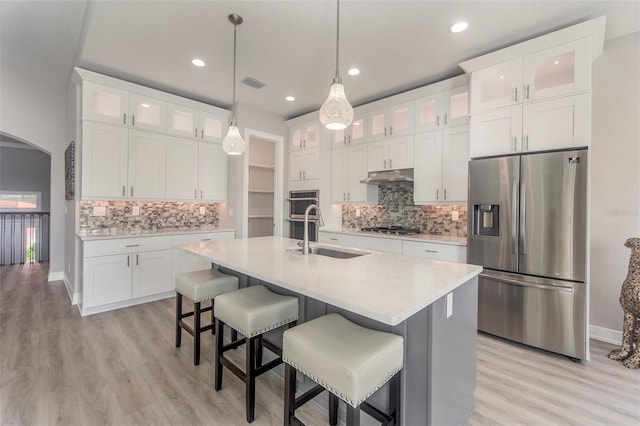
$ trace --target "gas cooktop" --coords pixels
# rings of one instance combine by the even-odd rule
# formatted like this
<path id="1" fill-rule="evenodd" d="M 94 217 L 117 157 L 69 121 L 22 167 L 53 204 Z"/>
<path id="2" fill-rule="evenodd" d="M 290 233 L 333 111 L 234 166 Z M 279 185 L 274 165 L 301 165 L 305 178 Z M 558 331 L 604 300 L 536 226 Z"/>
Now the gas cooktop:
<path id="1" fill-rule="evenodd" d="M 380 227 L 369 227 L 361 228 L 362 231 L 367 232 L 386 234 L 393 235 L 414 235 L 420 233 L 420 229 L 414 228 L 406 228 L 399 226 L 388 226 L 386 227 L 382 226 Z"/>

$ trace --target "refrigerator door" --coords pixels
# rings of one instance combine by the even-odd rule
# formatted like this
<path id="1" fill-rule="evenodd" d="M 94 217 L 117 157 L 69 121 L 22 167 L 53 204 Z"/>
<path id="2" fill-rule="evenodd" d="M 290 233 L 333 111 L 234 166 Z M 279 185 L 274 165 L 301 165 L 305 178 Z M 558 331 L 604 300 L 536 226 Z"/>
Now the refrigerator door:
<path id="1" fill-rule="evenodd" d="M 519 192 L 519 156 L 492 158 L 473 160 L 469 162 L 469 196 L 468 213 L 470 218 L 469 222 L 468 243 L 468 263 L 481 265 L 486 268 L 516 272 L 518 267 L 517 220 L 519 206 L 518 202 Z"/>
<path id="2" fill-rule="evenodd" d="M 520 189 L 521 195 L 520 208 L 519 273 L 584 282 L 585 276 L 587 150 L 577 150 L 526 155 L 522 155 Z"/>

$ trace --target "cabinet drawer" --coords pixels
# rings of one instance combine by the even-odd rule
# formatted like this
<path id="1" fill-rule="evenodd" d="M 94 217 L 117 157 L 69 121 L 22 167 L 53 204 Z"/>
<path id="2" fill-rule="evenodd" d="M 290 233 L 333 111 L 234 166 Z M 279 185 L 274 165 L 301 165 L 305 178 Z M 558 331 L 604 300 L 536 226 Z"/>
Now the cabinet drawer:
<path id="1" fill-rule="evenodd" d="M 83 257 L 92 257 L 128 253 L 171 249 L 172 245 L 172 236 L 156 236 L 154 237 L 148 237 L 128 238 L 114 239 L 95 241 L 86 241 L 83 245 L 84 252 Z"/>
<path id="2" fill-rule="evenodd" d="M 318 238 L 320 243 L 339 245 L 345 247 L 356 247 L 355 241 L 355 237 L 350 235 L 335 233 L 320 232 Z"/>
<path id="3" fill-rule="evenodd" d="M 424 242 L 403 241 L 403 254 L 437 260 L 442 260 L 462 263 L 466 262 L 466 247 L 462 246 Z"/>
<path id="4" fill-rule="evenodd" d="M 184 244 L 203 241 L 212 240 L 214 241 L 223 240 L 235 239 L 235 231 L 224 231 L 220 232 L 213 232 L 201 233 L 189 234 L 173 235 L 173 246 L 180 244 Z"/>
<path id="5" fill-rule="evenodd" d="M 371 250 L 391 253 L 402 254 L 402 241 L 400 240 L 381 237 L 364 237 L 358 236 L 356 240 L 356 248 L 367 250 Z"/>

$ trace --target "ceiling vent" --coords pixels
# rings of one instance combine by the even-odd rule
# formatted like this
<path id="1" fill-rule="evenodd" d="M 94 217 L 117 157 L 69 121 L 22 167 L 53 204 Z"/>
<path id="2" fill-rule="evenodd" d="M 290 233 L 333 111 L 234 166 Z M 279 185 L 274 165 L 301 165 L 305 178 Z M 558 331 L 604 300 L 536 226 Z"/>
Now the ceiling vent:
<path id="1" fill-rule="evenodd" d="M 260 89 L 266 85 L 262 82 L 251 77 L 247 77 L 240 81 L 246 85 L 252 87 L 256 89 Z"/>

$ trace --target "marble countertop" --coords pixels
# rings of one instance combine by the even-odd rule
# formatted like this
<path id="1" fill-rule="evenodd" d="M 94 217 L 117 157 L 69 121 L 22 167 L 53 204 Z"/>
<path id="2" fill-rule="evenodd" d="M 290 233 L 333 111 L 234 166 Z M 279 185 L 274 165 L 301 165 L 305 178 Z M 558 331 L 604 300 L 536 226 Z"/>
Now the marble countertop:
<path id="1" fill-rule="evenodd" d="M 450 236 L 422 233 L 414 235 L 395 235 L 366 232 L 355 229 L 350 229 L 334 230 L 321 228 L 318 232 L 327 232 L 347 234 L 362 236 L 383 238 L 390 239 L 397 239 L 411 241 L 419 241 L 443 244 L 466 246 L 467 244 L 467 237 Z"/>
<path id="2" fill-rule="evenodd" d="M 223 228 L 211 226 L 202 226 L 200 227 L 172 227 L 126 230 L 115 228 L 106 228 L 90 231 L 81 231 L 75 234 L 83 241 L 97 240 L 104 239 L 127 238 L 134 237 L 157 236 L 198 233 L 236 231 L 232 228 Z"/>
<path id="3" fill-rule="evenodd" d="M 209 241 L 178 245 L 177 247 L 205 258 L 219 265 L 364 316 L 392 326 L 400 323 L 479 274 L 482 270 L 481 266 L 425 259 L 397 254 L 341 248 L 333 245 L 337 250 L 363 252 L 368 254 L 347 259 L 338 259 L 314 254 L 304 255 L 298 249 L 296 240 L 277 237 L 262 237 L 258 238 L 217 241 Z M 326 243 L 320 246 L 333 247 Z"/>

